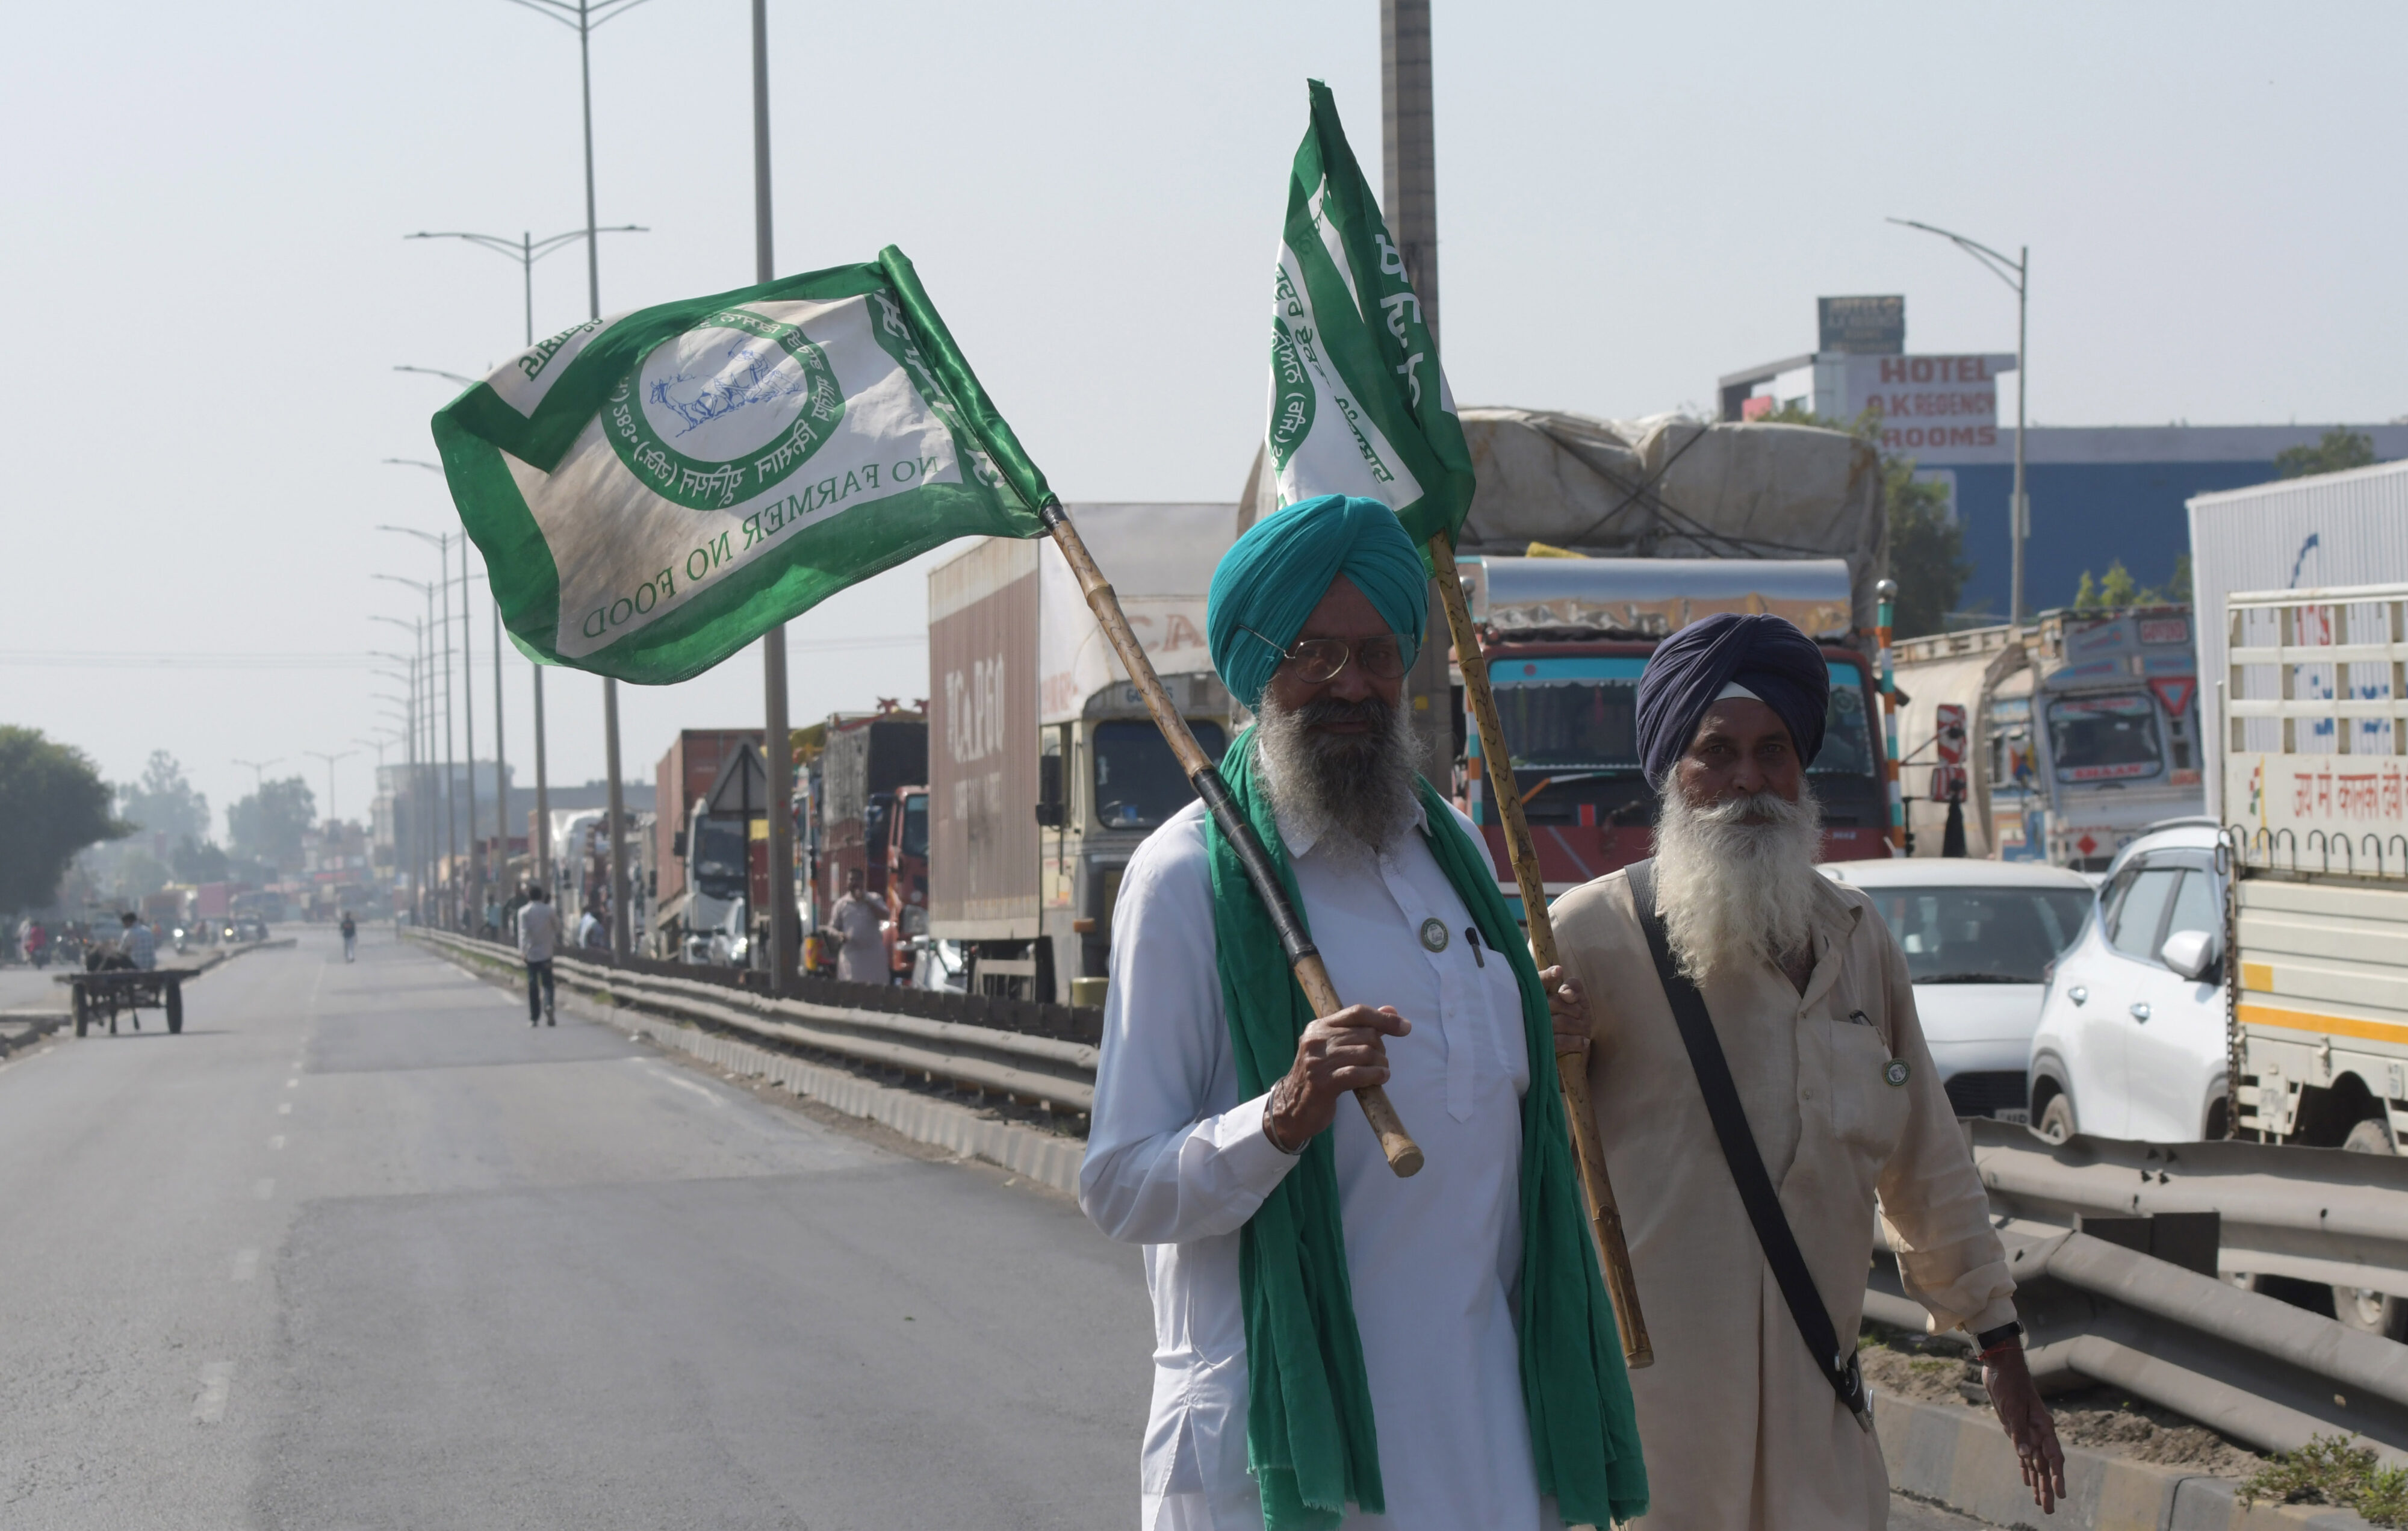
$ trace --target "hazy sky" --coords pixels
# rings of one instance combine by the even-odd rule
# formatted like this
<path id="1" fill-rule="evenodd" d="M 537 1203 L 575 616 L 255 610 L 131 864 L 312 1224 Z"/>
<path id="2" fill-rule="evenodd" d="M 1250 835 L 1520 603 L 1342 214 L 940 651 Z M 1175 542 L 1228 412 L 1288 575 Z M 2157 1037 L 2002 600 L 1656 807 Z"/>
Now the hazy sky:
<path id="1" fill-rule="evenodd" d="M 2408 313 L 2395 294 L 2408 214 L 2385 179 L 2408 8 L 2371 5 L 1646 6 L 1436 1 L 1436 99 L 1445 361 L 1458 399 L 1630 416 L 1711 401 L 1715 375 L 1812 348 L 1818 293 L 1904 292 L 1914 351 L 2012 350 L 2011 293 L 1945 243 L 1883 223 L 1898 214 L 2032 250 L 2032 416 L 2045 424 L 2386 420 L 2408 411 Z M 356 656 L 404 637 L 366 614 L 414 615 L 418 597 L 371 574 L 432 577 L 432 553 L 375 525 L 454 526 L 438 479 L 380 459 L 432 456 L 425 422 L 451 387 L 395 365 L 479 373 L 518 348 L 523 320 L 516 265 L 469 247 L 402 240 L 420 228 L 550 235 L 583 222 L 574 34 L 505 0 L 219 4 L 17 7 L 0 64 L 6 160 L 0 274 L 14 356 L 0 377 L 10 469 L 0 482 L 12 577 L 0 602 L 0 716 L 82 746 L 117 780 L 159 747 L 178 753 L 220 811 L 252 781 L 239 756 L 328 779 L 308 751 L 359 751 L 337 767 L 337 808 L 365 808 L 382 682 Z M 777 252 L 781 272 L 856 261 L 899 242 L 1017 430 L 1067 499 L 1234 499 L 1262 422 L 1269 261 L 1311 75 L 1328 79 L 1376 186 L 1379 147 L 1377 3 L 800 5 L 770 0 Z M 752 279 L 748 7 L 740 0 L 652 0 L 597 32 L 593 58 L 600 222 L 651 226 L 603 242 L 605 311 L 741 285 Z M 795 720 L 925 694 L 924 560 L 830 602 L 793 625 Z M 675 728 L 758 723 L 759 665 L 747 655 L 681 687 L 622 689 L 625 770 L 647 780 Z M 599 681 L 556 670 L 548 687 L 553 780 L 600 776 Z M 538 334 L 585 316 L 583 258 L 572 248 L 536 268 Z M 506 658 L 507 743 L 527 782 L 529 665 Z M 479 753 L 491 751 L 490 622 L 478 608 Z M 154 667 L 91 655 L 289 656 Z"/>

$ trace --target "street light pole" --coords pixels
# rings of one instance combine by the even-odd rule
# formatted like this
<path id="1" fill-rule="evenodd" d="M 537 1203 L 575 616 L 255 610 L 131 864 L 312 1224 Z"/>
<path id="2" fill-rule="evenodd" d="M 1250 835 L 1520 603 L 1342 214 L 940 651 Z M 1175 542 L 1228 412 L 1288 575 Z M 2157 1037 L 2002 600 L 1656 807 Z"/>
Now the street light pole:
<path id="1" fill-rule="evenodd" d="M 254 768 L 255 773 L 255 793 L 264 791 L 264 771 L 265 767 L 280 762 L 280 757 L 275 757 L 265 761 L 260 762 L 239 759 L 236 759 L 231 763 Z"/>
<path id="2" fill-rule="evenodd" d="M 536 242 L 528 230 L 515 243 L 500 236 L 461 231 L 423 231 L 403 236 L 408 239 L 458 239 L 503 255 L 522 265 L 525 345 L 533 347 L 532 265 L 580 239 L 591 244 L 601 232 L 649 232 L 645 226 L 630 224 L 570 230 Z M 549 887 L 552 870 L 544 713 L 544 665 L 531 661 L 534 728 L 536 819 L 530 849 L 538 879 Z M 499 611 L 495 608 L 496 798 L 506 859 L 508 784 L 503 777 Z M 598 268 L 589 264 L 590 285 L 598 314 Z"/>
<path id="3" fill-rule="evenodd" d="M 407 681 L 408 694 L 404 719 L 408 747 L 406 760 L 409 783 L 412 903 L 422 923 L 425 918 L 425 900 L 432 852 L 430 794 L 425 768 L 429 754 L 423 747 L 424 673 L 421 663 L 425 636 L 423 622 L 405 622 L 394 617 L 371 613 L 369 619 L 403 628 L 413 636 Z"/>
<path id="4" fill-rule="evenodd" d="M 796 925 L 792 800 L 793 778 L 785 624 L 771 626 L 761 640 L 765 694 L 765 759 L 768 779 L 767 846 L 769 984 L 772 994 L 786 992 L 796 980 L 799 931 Z M 752 0 L 756 280 L 767 283 L 775 278 L 769 147 L 766 0 Z"/>
<path id="5" fill-rule="evenodd" d="M 2012 556 L 2011 594 L 2011 622 L 2019 627 L 2026 617 L 2026 545 L 2031 529 L 2027 487 L 2028 322 L 2028 246 L 2019 247 L 2018 258 L 2011 261 L 2000 252 L 1961 235 L 1916 221 L 1890 218 L 1889 222 L 1946 237 L 2013 288 L 2018 299 L 2017 413 L 2010 522 Z"/>
<path id="6" fill-rule="evenodd" d="M 336 808 L 336 785 L 334 766 L 337 761 L 356 754 L 357 751 L 348 751 L 331 754 L 321 751 L 305 750 L 305 754 L 320 760 L 325 764 L 328 773 L 328 787 L 326 819 L 330 823 L 338 818 Z"/>
<path id="7" fill-rule="evenodd" d="M 512 0 L 516 4 L 575 30 L 580 46 L 590 320 L 601 318 L 598 274 L 598 249 L 590 59 L 591 31 L 646 0 Z M 620 756 L 616 680 L 603 678 L 609 839 L 609 874 L 612 907 L 611 936 L 613 954 L 624 959 L 632 948 L 625 845 L 625 811 Z"/>

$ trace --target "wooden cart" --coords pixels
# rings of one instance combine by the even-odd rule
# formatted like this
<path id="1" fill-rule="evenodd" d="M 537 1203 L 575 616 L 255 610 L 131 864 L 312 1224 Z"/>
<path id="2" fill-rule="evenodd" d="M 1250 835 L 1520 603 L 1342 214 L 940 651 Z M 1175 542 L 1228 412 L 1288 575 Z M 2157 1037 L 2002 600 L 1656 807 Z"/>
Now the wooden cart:
<path id="1" fill-rule="evenodd" d="M 139 1009 L 147 1007 L 164 1009 L 167 1033 L 180 1034 L 184 1011 L 180 989 L 184 969 L 117 969 L 64 973 L 55 980 L 71 986 L 75 1035 L 84 1037 L 93 1023 L 105 1019 L 112 1036 L 118 1032 L 121 1012 L 131 1019 Z"/>

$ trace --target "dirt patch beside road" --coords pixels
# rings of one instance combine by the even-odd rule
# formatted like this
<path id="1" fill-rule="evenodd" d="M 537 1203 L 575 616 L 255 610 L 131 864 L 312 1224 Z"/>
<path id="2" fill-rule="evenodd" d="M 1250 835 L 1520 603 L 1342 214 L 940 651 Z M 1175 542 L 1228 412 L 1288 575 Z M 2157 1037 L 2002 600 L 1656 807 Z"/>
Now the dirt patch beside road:
<path id="1" fill-rule="evenodd" d="M 2244 1479 L 2266 1464 L 2267 1458 L 2186 1418 L 2102 1386 L 2051 1395 L 2049 1401 L 2061 1443 L 2157 1465 L 2189 1468 L 2218 1477 Z M 1986 1401 L 1967 1396 L 1981 1394 L 1981 1369 L 1954 1348 L 1942 1349 L 1923 1338 L 1870 1325 L 1859 1357 L 1868 1385 L 1902 1398 L 1992 1412 Z"/>

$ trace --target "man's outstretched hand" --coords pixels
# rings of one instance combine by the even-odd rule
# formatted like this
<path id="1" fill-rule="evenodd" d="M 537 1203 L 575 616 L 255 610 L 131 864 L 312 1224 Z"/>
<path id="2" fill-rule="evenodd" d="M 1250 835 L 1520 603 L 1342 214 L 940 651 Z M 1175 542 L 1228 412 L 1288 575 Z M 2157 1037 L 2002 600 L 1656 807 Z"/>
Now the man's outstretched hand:
<path id="1" fill-rule="evenodd" d="M 1299 1038 L 1296 1059 L 1290 1070 L 1272 1087 L 1268 1126 L 1276 1145 L 1290 1152 L 1299 1152 L 1312 1138 L 1329 1126 L 1343 1097 L 1355 1090 L 1386 1083 L 1389 1074 L 1383 1037 L 1407 1036 L 1412 1026 L 1394 1008 L 1355 1005 L 1312 1022 Z"/>
<path id="2" fill-rule="evenodd" d="M 2016 1451 L 2024 1480 L 2042 1512 L 2053 1514 L 2055 1504 L 2067 1495 L 2063 1455 L 2049 1410 L 2038 1393 L 2020 1346 L 2009 1346 L 1984 1363 L 1984 1381 L 2000 1421 Z"/>

